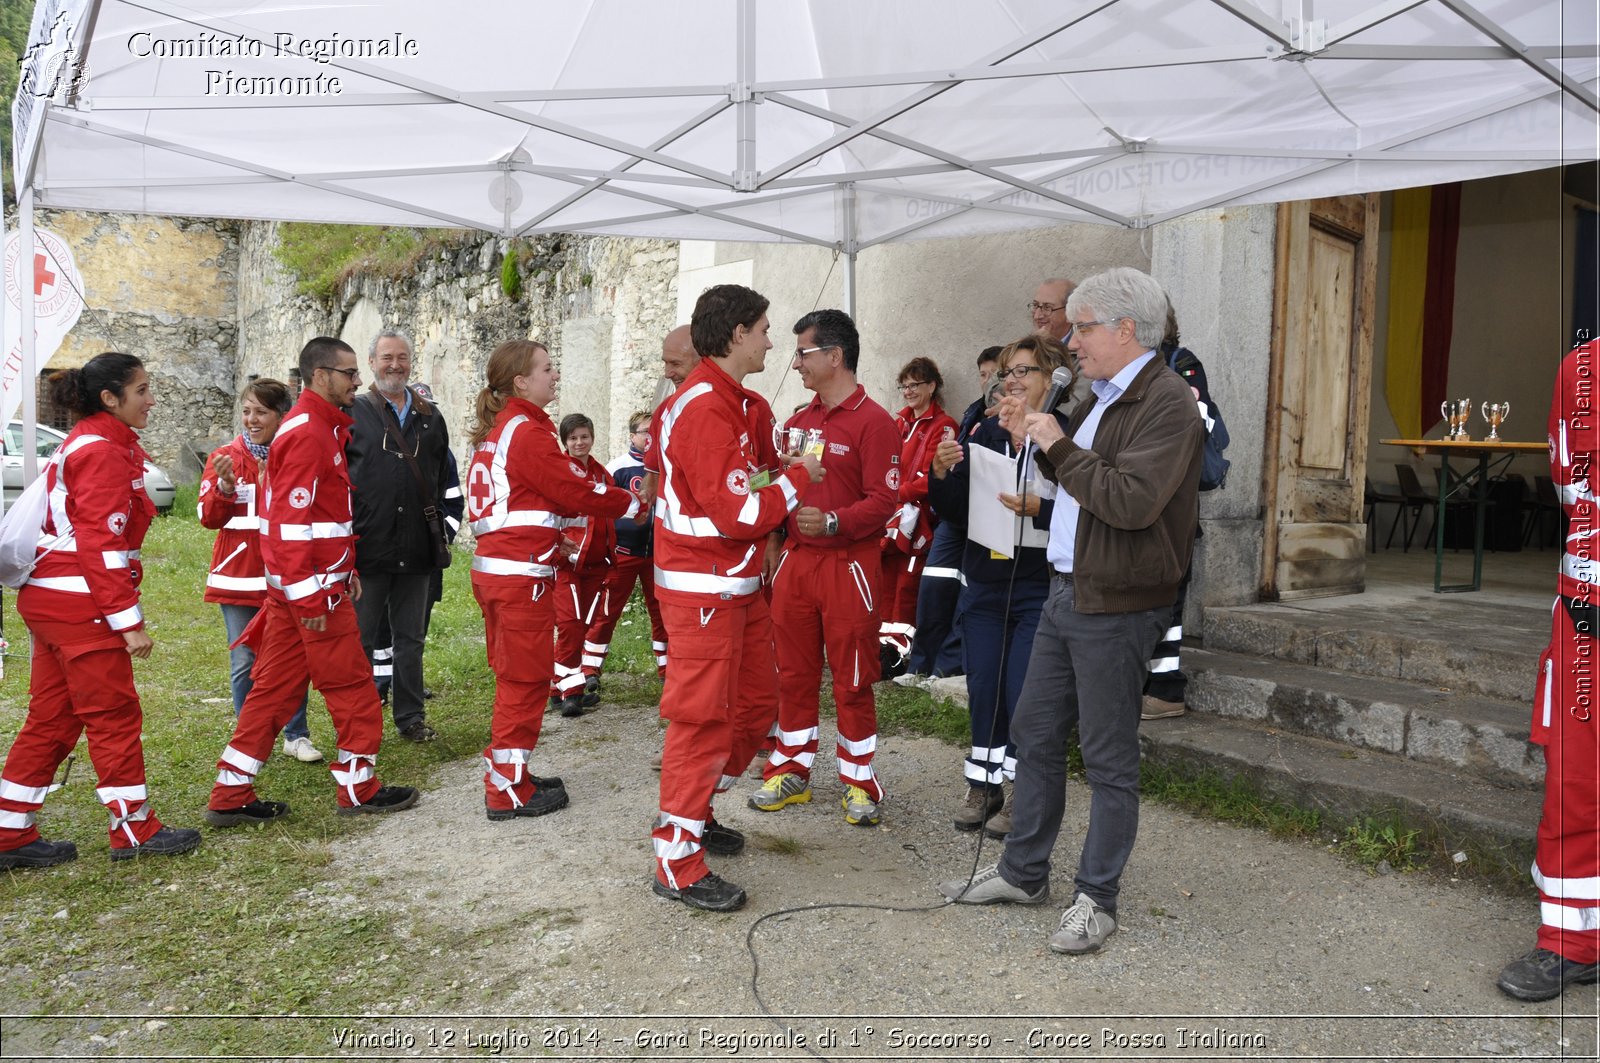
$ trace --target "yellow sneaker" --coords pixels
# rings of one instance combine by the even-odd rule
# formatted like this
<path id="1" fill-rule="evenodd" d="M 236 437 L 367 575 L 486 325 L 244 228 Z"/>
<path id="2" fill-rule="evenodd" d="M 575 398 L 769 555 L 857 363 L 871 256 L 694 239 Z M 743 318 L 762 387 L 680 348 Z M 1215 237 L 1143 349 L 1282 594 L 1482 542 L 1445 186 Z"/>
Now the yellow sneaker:
<path id="1" fill-rule="evenodd" d="M 748 800 L 749 807 L 762 811 L 777 811 L 790 804 L 810 802 L 812 796 L 808 781 L 797 774 L 791 773 L 782 773 L 765 781 Z"/>
<path id="2" fill-rule="evenodd" d="M 842 801 L 846 822 L 852 825 L 867 826 L 875 826 L 881 821 L 877 803 L 871 799 L 865 790 L 857 786 L 851 785 L 847 789 Z"/>

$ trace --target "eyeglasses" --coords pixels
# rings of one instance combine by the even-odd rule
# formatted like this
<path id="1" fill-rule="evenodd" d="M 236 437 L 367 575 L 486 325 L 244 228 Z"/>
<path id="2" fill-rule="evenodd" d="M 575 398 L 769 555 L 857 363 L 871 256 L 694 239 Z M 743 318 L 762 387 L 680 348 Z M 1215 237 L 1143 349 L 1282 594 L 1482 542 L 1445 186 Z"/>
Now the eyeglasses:
<path id="1" fill-rule="evenodd" d="M 1054 313 L 1065 309 L 1064 305 L 1055 305 L 1034 301 L 1030 301 L 1027 305 L 1028 309 L 1033 312 Z"/>
<path id="2" fill-rule="evenodd" d="M 914 381 L 905 381 L 900 383 L 899 388 L 902 391 L 910 391 L 933 382 L 926 380 L 916 380 Z"/>
<path id="3" fill-rule="evenodd" d="M 1043 372 L 1040 366 L 1018 364 L 1008 369 L 998 371 L 997 376 L 1003 379 L 1009 377 L 1023 382 L 1030 373 Z"/>
<path id="4" fill-rule="evenodd" d="M 330 366 L 318 366 L 317 369 L 322 369 L 334 373 L 342 374 L 349 380 L 353 381 L 357 379 L 359 375 L 359 368 L 351 368 L 347 369 Z"/>
<path id="5" fill-rule="evenodd" d="M 796 348 L 794 356 L 797 359 L 801 359 L 810 354 L 831 349 L 839 345 L 826 345 L 806 348 Z"/>
<path id="6" fill-rule="evenodd" d="M 1071 328 L 1072 332 L 1076 334 L 1080 334 L 1096 326 L 1110 327 L 1116 323 L 1119 319 L 1113 319 L 1112 321 L 1106 322 L 1094 320 L 1089 321 L 1072 323 Z"/>

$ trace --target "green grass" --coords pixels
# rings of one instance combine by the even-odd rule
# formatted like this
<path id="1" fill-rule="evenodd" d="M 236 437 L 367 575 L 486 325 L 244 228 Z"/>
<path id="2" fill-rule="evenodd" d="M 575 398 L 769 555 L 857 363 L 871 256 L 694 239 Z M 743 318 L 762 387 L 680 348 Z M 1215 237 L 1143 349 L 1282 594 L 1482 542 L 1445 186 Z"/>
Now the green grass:
<path id="1" fill-rule="evenodd" d="M 437 251 L 457 248 L 478 237 L 464 230 L 439 230 L 392 226 L 339 225 L 319 223 L 284 223 L 273 251 L 280 264 L 295 277 L 298 292 L 326 301 L 332 298 L 345 280 L 357 273 L 394 280 L 412 273 L 423 258 Z"/>

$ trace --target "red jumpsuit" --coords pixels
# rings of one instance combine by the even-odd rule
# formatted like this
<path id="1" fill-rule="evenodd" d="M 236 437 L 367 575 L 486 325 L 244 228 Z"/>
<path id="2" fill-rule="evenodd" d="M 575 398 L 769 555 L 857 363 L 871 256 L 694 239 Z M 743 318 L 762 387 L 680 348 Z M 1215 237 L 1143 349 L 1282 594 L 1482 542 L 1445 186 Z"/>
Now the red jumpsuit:
<path id="1" fill-rule="evenodd" d="M 528 765 L 537 742 L 554 663 L 555 584 L 561 526 L 570 512 L 608 519 L 637 513 L 638 500 L 631 493 L 580 476 L 560 449 L 552 421 L 540 406 L 514 396 L 500 413 L 489 435 L 474 450 L 467 477 L 467 518 L 477 541 L 471 576 L 474 595 L 484 615 L 486 651 L 496 682 L 489 746 L 483 751 L 486 806 L 492 810 L 508 810 L 525 805 L 537 789 Z"/>
<path id="2" fill-rule="evenodd" d="M 770 420 L 765 450 L 758 446 L 750 425 L 762 416 L 750 393 L 725 372 L 717 359 L 705 358 L 657 413 L 658 431 L 652 432 L 661 475 L 655 514 L 654 538 L 656 590 L 669 636 L 670 663 L 660 713 L 669 721 L 662 761 L 659 811 L 652 837 L 658 880 L 674 890 L 686 887 L 708 875 L 700 840 L 710 815 L 713 792 L 729 783 L 728 771 L 739 735 L 764 734 L 765 726 L 744 716 L 756 711 L 740 688 L 749 669 L 772 669 L 759 636 L 766 607 L 760 592 L 766 538 L 799 502 L 799 487 L 810 479 L 798 465 L 774 476 L 763 465 L 763 455 L 771 453 Z"/>
<path id="3" fill-rule="evenodd" d="M 273 439 L 258 511 L 262 516 L 261 546 L 267 585 L 266 602 L 240 639 L 256 648 L 253 682 L 231 739 L 218 762 L 218 775 L 208 805 L 214 811 L 229 811 L 259 799 L 254 784 L 279 732 L 296 712 L 310 683 L 323 695 L 336 732 L 338 751 L 330 766 L 340 807 L 353 807 L 368 801 L 381 787 L 374 767 L 382 736 L 382 711 L 346 586 L 354 572 L 351 490 L 345 453 L 352 418 L 310 389 L 303 391 Z M 324 630 L 308 631 L 301 620 L 325 617 Z"/>
<path id="4" fill-rule="evenodd" d="M 786 428 L 822 429 L 824 480 L 804 487 L 800 504 L 838 514 L 838 534 L 831 537 L 802 536 L 793 518 L 787 522 L 785 551 L 773 578 L 773 612 L 780 679 L 779 731 L 763 776 L 795 773 L 809 779 L 818 747 L 819 693 L 824 651 L 832 674 L 832 687 L 837 713 L 837 759 L 840 780 L 864 789 L 875 802 L 885 794 L 872 768 L 877 732 L 872 684 L 880 677 L 878 649 L 882 581 L 879 568 L 879 544 L 899 486 L 898 454 L 900 441 L 892 418 L 860 388 L 832 409 L 817 399 L 789 419 Z"/>
<path id="5" fill-rule="evenodd" d="M 903 659 L 909 655 L 915 632 L 916 605 L 923 565 L 937 522 L 928 501 L 928 479 L 935 450 L 941 440 L 955 440 L 960 426 L 934 401 L 919 418 L 908 405 L 894 418 L 901 438 L 899 457 L 898 507 L 889 518 L 882 544 L 883 595 L 880 642 L 893 647 Z"/>
<path id="6" fill-rule="evenodd" d="M 615 544 L 615 531 L 611 521 L 580 516 L 567 518 L 565 535 L 578 549 L 570 559 L 558 562 L 555 598 L 556 635 L 552 697 L 565 697 L 583 694 L 586 677 L 600 674 L 608 646 L 600 646 L 590 635 L 604 625 L 602 594 L 611 569 L 611 558 Z M 592 485 L 613 486 L 604 465 L 591 457 L 581 460 L 564 456 L 571 470 Z"/>
<path id="7" fill-rule="evenodd" d="M 1597 505 L 1600 451 L 1600 383 L 1600 341 L 1591 341 L 1567 354 L 1559 370 L 1549 421 L 1552 478 L 1569 523 L 1554 612 L 1551 644 L 1542 656 L 1532 722 L 1532 740 L 1544 747 L 1546 763 L 1544 803 L 1537 835 L 1533 877 L 1540 894 L 1541 919 L 1536 944 L 1580 964 L 1600 962 L 1600 726 L 1596 673 L 1600 663 L 1595 632 L 1600 621 L 1600 509 Z"/>
<path id="8" fill-rule="evenodd" d="M 29 845 L 40 837 L 33 821 L 57 770 L 85 731 L 98 779 L 97 797 L 110 810 L 110 845 L 118 850 L 144 843 L 162 827 L 149 808 L 141 740 L 142 712 L 123 633 L 143 628 L 138 589 L 142 574 L 139 550 L 155 511 L 143 486 L 144 453 L 132 428 L 104 411 L 79 420 L 44 473 L 49 491 L 49 508 L 41 533 L 41 558 L 17 598 L 17 609 L 32 633 L 33 651 L 28 714 L 0 772 L 0 852 Z"/>
<path id="9" fill-rule="evenodd" d="M 654 576 L 650 545 L 650 516 L 641 513 L 637 521 L 622 518 L 614 526 L 617 543 L 601 594 L 599 622 L 588 633 L 586 651 L 599 659 L 597 674 L 603 667 L 615 628 L 623 613 L 636 581 L 640 588 L 651 626 L 652 648 L 659 676 L 665 678 L 667 658 L 667 638 L 654 588 Z M 614 460 L 606 467 L 613 483 L 637 495 L 644 489 L 645 456 L 631 448 L 626 454 Z"/>

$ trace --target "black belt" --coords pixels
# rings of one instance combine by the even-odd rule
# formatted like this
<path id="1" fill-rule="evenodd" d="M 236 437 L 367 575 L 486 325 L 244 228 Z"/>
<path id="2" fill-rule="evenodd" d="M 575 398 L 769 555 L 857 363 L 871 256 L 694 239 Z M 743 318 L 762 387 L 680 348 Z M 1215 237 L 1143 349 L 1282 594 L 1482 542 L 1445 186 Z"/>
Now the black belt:
<path id="1" fill-rule="evenodd" d="M 1073 573 L 1056 570 L 1052 568 L 1052 578 L 1053 578 L 1069 585 L 1073 584 L 1074 580 Z"/>

